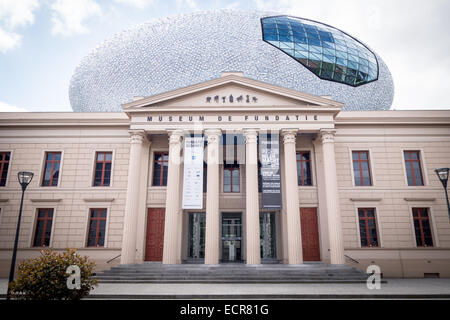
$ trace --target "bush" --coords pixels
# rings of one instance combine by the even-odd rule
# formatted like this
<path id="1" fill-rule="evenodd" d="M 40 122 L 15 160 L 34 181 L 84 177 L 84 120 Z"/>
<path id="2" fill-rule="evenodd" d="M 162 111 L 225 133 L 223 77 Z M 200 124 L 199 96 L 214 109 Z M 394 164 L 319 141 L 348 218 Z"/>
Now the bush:
<path id="1" fill-rule="evenodd" d="M 98 279 L 92 279 L 95 263 L 90 261 L 87 256 L 83 257 L 78 255 L 74 249 L 66 249 L 63 253 L 58 253 L 47 250 L 41 251 L 41 257 L 24 261 L 19 264 L 17 279 L 10 284 L 10 288 L 11 298 L 29 300 L 78 300 L 89 294 L 90 290 L 97 284 Z M 67 268 L 72 265 L 79 266 L 81 273 L 80 289 L 69 289 L 67 285 L 67 280 L 70 275 L 66 273 Z"/>

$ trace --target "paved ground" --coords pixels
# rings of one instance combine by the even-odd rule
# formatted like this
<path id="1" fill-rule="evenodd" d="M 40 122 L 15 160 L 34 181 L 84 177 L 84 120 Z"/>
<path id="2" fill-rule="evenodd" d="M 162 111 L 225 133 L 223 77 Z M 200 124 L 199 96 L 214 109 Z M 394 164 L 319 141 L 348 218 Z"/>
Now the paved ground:
<path id="1" fill-rule="evenodd" d="M 91 292 L 90 298 L 103 299 L 222 299 L 290 299 L 341 298 L 345 299 L 360 298 L 404 299 L 415 298 L 450 299 L 450 279 L 385 279 L 388 283 L 381 283 L 381 289 L 369 290 L 365 284 L 99 284 L 97 288 Z M 7 279 L 0 279 L 0 294 L 3 299 L 7 289 Z"/>

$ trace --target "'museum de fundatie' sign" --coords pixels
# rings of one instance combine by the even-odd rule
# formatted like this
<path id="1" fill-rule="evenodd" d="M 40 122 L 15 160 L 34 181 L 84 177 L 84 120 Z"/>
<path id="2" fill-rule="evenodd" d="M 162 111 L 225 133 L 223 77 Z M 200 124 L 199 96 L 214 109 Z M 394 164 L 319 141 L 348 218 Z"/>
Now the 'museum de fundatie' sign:
<path id="1" fill-rule="evenodd" d="M 312 114 L 287 114 L 283 115 L 207 115 L 171 115 L 147 116 L 147 122 L 151 122 L 155 123 L 162 122 L 180 122 L 178 123 L 187 122 L 252 122 L 279 121 L 297 122 L 298 121 L 317 121 L 319 116 Z"/>

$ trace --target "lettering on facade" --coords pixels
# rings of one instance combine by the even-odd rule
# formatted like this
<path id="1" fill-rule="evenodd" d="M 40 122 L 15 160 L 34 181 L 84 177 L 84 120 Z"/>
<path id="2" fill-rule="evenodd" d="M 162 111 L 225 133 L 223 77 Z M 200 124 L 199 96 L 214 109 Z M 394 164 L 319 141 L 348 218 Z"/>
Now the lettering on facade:
<path id="1" fill-rule="evenodd" d="M 242 95 L 242 94 L 236 97 L 235 97 L 231 94 L 228 96 L 221 96 L 217 95 L 213 96 L 207 96 L 206 99 L 206 103 L 212 103 L 214 100 L 214 103 L 220 103 L 221 100 L 223 104 L 224 103 L 228 102 L 227 101 L 230 103 L 234 103 L 235 99 L 238 103 L 241 103 L 245 101 L 245 103 L 257 103 L 259 99 L 255 96 L 246 95 Z"/>
<path id="2" fill-rule="evenodd" d="M 183 115 L 155 116 L 147 116 L 147 122 L 212 122 L 217 121 L 224 122 L 228 122 L 241 121 L 248 122 L 252 121 L 256 122 L 273 121 L 288 121 L 292 122 L 299 121 L 318 121 L 318 115 L 300 115 L 246 115 L 242 116 L 222 115 L 205 117 L 204 115 L 191 116 Z"/>

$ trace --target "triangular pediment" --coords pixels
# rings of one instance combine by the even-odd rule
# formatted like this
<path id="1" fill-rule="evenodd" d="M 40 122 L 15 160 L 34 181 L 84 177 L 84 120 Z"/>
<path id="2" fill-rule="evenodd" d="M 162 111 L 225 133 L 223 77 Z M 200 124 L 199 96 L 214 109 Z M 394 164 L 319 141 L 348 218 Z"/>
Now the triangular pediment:
<path id="1" fill-rule="evenodd" d="M 219 78 L 168 92 L 136 100 L 122 105 L 125 112 L 141 111 L 164 108 L 165 109 L 172 108 L 177 109 L 202 108 L 231 108 L 248 107 L 252 108 L 256 107 L 285 107 L 336 108 L 340 109 L 343 105 L 330 99 L 300 92 L 292 90 L 247 78 L 236 74 L 229 74 Z"/>

